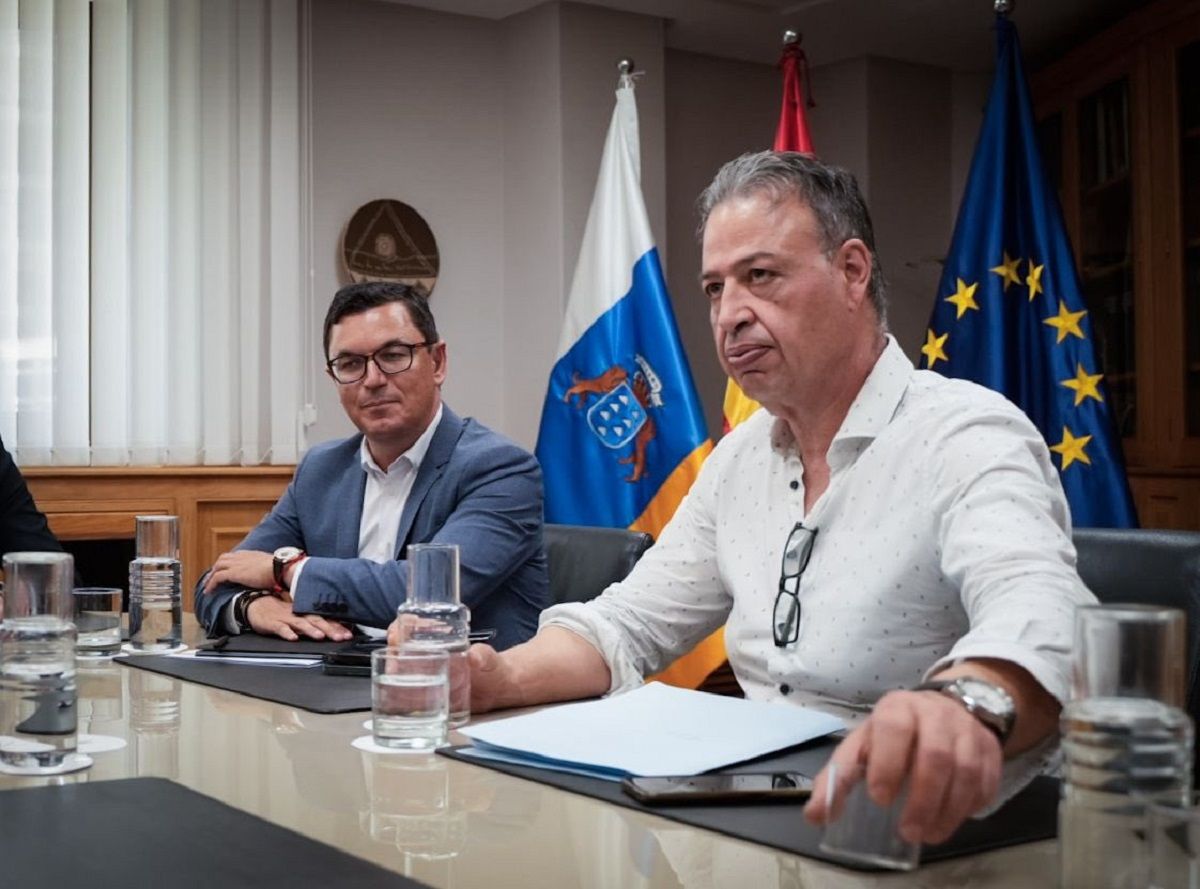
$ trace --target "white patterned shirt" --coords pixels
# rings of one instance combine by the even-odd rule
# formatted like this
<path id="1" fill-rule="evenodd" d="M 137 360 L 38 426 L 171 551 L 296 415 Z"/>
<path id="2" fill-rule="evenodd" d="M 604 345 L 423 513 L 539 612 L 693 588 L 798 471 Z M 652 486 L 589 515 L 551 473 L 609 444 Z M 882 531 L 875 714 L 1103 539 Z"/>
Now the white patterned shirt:
<path id="1" fill-rule="evenodd" d="M 1076 574 L 1068 508 L 1045 443 L 1028 418 L 1002 396 L 973 384 L 913 368 L 892 337 L 851 407 L 828 451 L 829 485 L 806 515 L 803 467 L 787 426 L 762 409 L 720 441 L 671 523 L 627 578 L 590 603 L 559 605 L 544 612 L 540 624 L 562 626 L 586 638 L 600 651 L 612 671 L 612 692 L 634 686 L 688 650 L 723 623 L 730 663 L 748 698 L 810 705 L 857 722 L 887 690 L 909 688 L 961 658 L 998 658 L 1020 665 L 1061 702 L 1067 698 L 1074 608 L 1096 601 Z M 779 649 L 772 638 L 772 614 L 781 574 L 783 547 L 797 520 L 818 531 L 799 585 L 799 641 Z"/>

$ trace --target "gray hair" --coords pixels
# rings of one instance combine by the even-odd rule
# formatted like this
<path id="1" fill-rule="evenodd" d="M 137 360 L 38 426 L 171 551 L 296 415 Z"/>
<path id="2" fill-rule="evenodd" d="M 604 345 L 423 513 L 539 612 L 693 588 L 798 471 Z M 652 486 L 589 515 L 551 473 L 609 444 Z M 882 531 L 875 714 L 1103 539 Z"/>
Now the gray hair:
<path id="1" fill-rule="evenodd" d="M 887 285 L 875 247 L 873 228 L 868 209 L 853 175 L 844 169 L 823 163 L 810 155 L 794 152 L 761 151 L 742 155 L 723 166 L 698 200 L 700 219 L 698 234 L 701 238 L 710 215 L 717 206 L 730 199 L 765 192 L 776 204 L 790 197 L 798 199 L 812 211 L 821 230 L 822 244 L 827 256 L 832 256 L 849 238 L 861 239 L 869 251 L 872 265 L 867 291 L 882 329 L 886 329 Z"/>

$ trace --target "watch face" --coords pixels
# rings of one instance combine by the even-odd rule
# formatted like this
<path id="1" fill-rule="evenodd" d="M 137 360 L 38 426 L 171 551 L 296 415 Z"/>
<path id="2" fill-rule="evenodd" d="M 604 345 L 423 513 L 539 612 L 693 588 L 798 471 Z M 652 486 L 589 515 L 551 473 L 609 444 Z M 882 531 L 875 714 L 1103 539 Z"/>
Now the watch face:
<path id="1" fill-rule="evenodd" d="M 298 557 L 302 552 L 299 548 L 292 546 L 287 546 L 275 550 L 273 556 L 276 561 L 283 563 Z"/>
<path id="2" fill-rule="evenodd" d="M 968 695 L 991 712 L 999 714 L 1007 714 L 1012 711 L 1013 705 L 1010 696 L 1001 689 L 988 683 L 969 678 L 959 679 L 959 685 L 963 693 Z"/>

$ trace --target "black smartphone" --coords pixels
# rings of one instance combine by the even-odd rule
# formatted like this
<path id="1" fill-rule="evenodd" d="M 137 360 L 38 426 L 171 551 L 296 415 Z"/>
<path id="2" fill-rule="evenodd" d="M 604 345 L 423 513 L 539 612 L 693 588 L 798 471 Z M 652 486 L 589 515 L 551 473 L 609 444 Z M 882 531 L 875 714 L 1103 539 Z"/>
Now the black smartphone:
<path id="1" fill-rule="evenodd" d="M 680 804 L 714 802 L 793 802 L 805 800 L 811 795 L 814 779 L 797 772 L 766 772 L 737 774 L 708 774 L 689 776 L 651 777 L 626 777 L 622 783 L 623 791 L 645 804 Z"/>
<path id="2" fill-rule="evenodd" d="M 371 655 L 372 651 L 385 645 L 384 640 L 369 640 L 358 642 L 343 650 L 328 653 L 323 656 L 322 673 L 332 675 L 369 676 L 371 668 Z M 470 632 L 468 640 L 472 643 L 487 641 L 494 637 L 496 633 L 495 628 Z"/>
<path id="3" fill-rule="evenodd" d="M 369 677 L 371 672 L 370 651 L 356 650 L 348 650 L 326 653 L 322 659 L 322 672 L 329 675 L 344 675 Z"/>

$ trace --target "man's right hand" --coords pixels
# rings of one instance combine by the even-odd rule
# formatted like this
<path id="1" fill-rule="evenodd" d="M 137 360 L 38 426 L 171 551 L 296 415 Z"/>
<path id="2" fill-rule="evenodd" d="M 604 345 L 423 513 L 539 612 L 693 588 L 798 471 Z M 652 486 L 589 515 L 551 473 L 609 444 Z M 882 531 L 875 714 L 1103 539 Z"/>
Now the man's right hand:
<path id="1" fill-rule="evenodd" d="M 316 640 L 330 639 L 336 641 L 349 640 L 353 635 L 349 628 L 338 622 L 314 614 L 298 615 L 293 612 L 291 603 L 275 596 L 263 596 L 250 603 L 245 615 L 253 630 L 261 635 L 275 635 L 290 641 L 296 641 L 302 636 Z"/>
<path id="2" fill-rule="evenodd" d="M 507 663 L 505 658 L 491 646 L 485 643 L 477 643 L 470 647 L 468 653 L 471 680 L 471 713 L 482 713 L 502 707 L 514 706 L 514 692 L 518 691 L 511 666 Z"/>

